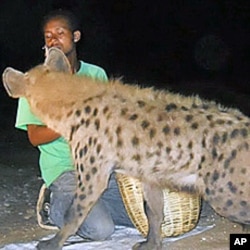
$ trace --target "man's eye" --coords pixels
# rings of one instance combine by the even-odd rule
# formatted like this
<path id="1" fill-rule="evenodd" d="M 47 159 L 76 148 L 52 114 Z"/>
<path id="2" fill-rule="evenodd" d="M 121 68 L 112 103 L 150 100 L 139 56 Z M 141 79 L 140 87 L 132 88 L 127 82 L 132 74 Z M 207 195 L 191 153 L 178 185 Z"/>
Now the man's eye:
<path id="1" fill-rule="evenodd" d="M 65 33 L 62 31 L 58 31 L 57 35 L 58 34 L 60 36 L 61 36 Z"/>
<path id="2" fill-rule="evenodd" d="M 46 38 L 44 39 L 49 39 L 53 36 L 50 34 L 43 36 Z"/>

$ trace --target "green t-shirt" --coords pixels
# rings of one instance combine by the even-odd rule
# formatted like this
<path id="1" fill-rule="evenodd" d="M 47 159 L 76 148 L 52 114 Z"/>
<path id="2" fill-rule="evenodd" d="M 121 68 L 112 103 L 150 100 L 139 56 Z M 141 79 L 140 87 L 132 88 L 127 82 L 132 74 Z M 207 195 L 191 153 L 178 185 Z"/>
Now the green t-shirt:
<path id="1" fill-rule="evenodd" d="M 40 153 L 39 163 L 41 171 L 42 177 L 47 187 L 52 183 L 63 173 L 74 169 L 74 166 L 70 148 L 68 144 L 63 137 L 61 137 L 49 143 L 43 144 L 38 146 Z M 28 102 L 25 98 L 20 98 L 18 104 L 17 114 L 15 127 L 27 131 L 27 124 L 41 125 L 45 125 L 31 112 Z M 81 60 L 80 70 L 75 74 L 81 75 L 85 75 L 97 79 L 104 81 L 107 81 L 107 76 L 104 70 L 98 66 L 86 63 Z"/>

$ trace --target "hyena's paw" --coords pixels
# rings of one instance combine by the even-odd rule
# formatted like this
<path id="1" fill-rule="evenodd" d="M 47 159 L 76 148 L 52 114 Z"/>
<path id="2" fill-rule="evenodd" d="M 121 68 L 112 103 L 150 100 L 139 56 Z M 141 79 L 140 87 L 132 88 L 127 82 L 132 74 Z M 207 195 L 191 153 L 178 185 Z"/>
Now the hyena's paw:
<path id="1" fill-rule="evenodd" d="M 161 243 L 157 244 L 153 244 L 152 242 L 143 241 L 145 242 L 139 242 L 135 244 L 132 248 L 134 250 L 162 250 L 162 245 Z"/>
<path id="2" fill-rule="evenodd" d="M 61 250 L 62 248 L 58 246 L 57 242 L 54 241 L 53 238 L 52 239 L 43 241 L 39 241 L 39 242 L 36 247 L 39 250 Z"/>

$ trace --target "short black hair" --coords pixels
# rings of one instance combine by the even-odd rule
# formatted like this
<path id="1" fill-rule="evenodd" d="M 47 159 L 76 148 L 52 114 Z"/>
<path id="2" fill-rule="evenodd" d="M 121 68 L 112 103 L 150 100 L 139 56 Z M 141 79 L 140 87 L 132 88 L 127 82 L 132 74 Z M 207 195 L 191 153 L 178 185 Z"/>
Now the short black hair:
<path id="1" fill-rule="evenodd" d="M 67 21 L 70 29 L 73 32 L 77 30 L 80 30 L 80 24 L 76 16 L 71 11 L 67 10 L 58 9 L 50 12 L 45 16 L 44 17 L 41 23 L 41 29 L 43 33 L 44 29 L 44 28 L 47 23 L 51 20 L 57 18 L 61 18 Z"/>

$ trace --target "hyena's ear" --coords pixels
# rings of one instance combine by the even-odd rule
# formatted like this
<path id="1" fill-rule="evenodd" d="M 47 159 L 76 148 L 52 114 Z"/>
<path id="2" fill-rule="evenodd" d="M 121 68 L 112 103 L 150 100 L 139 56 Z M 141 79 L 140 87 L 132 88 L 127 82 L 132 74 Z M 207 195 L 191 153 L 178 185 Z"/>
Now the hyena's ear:
<path id="1" fill-rule="evenodd" d="M 70 64 L 67 58 L 61 50 L 57 48 L 53 47 L 49 49 L 48 49 L 47 53 L 46 51 L 47 56 L 45 60 L 44 64 L 50 67 L 51 70 L 56 71 L 62 72 L 71 73 L 71 69 Z"/>
<path id="2" fill-rule="evenodd" d="M 27 82 L 25 78 L 25 74 L 20 71 L 14 69 L 10 67 L 9 67 L 5 69 L 2 75 L 2 80 L 6 91 L 10 97 L 15 98 L 24 97 L 25 95 L 25 91 Z"/>

